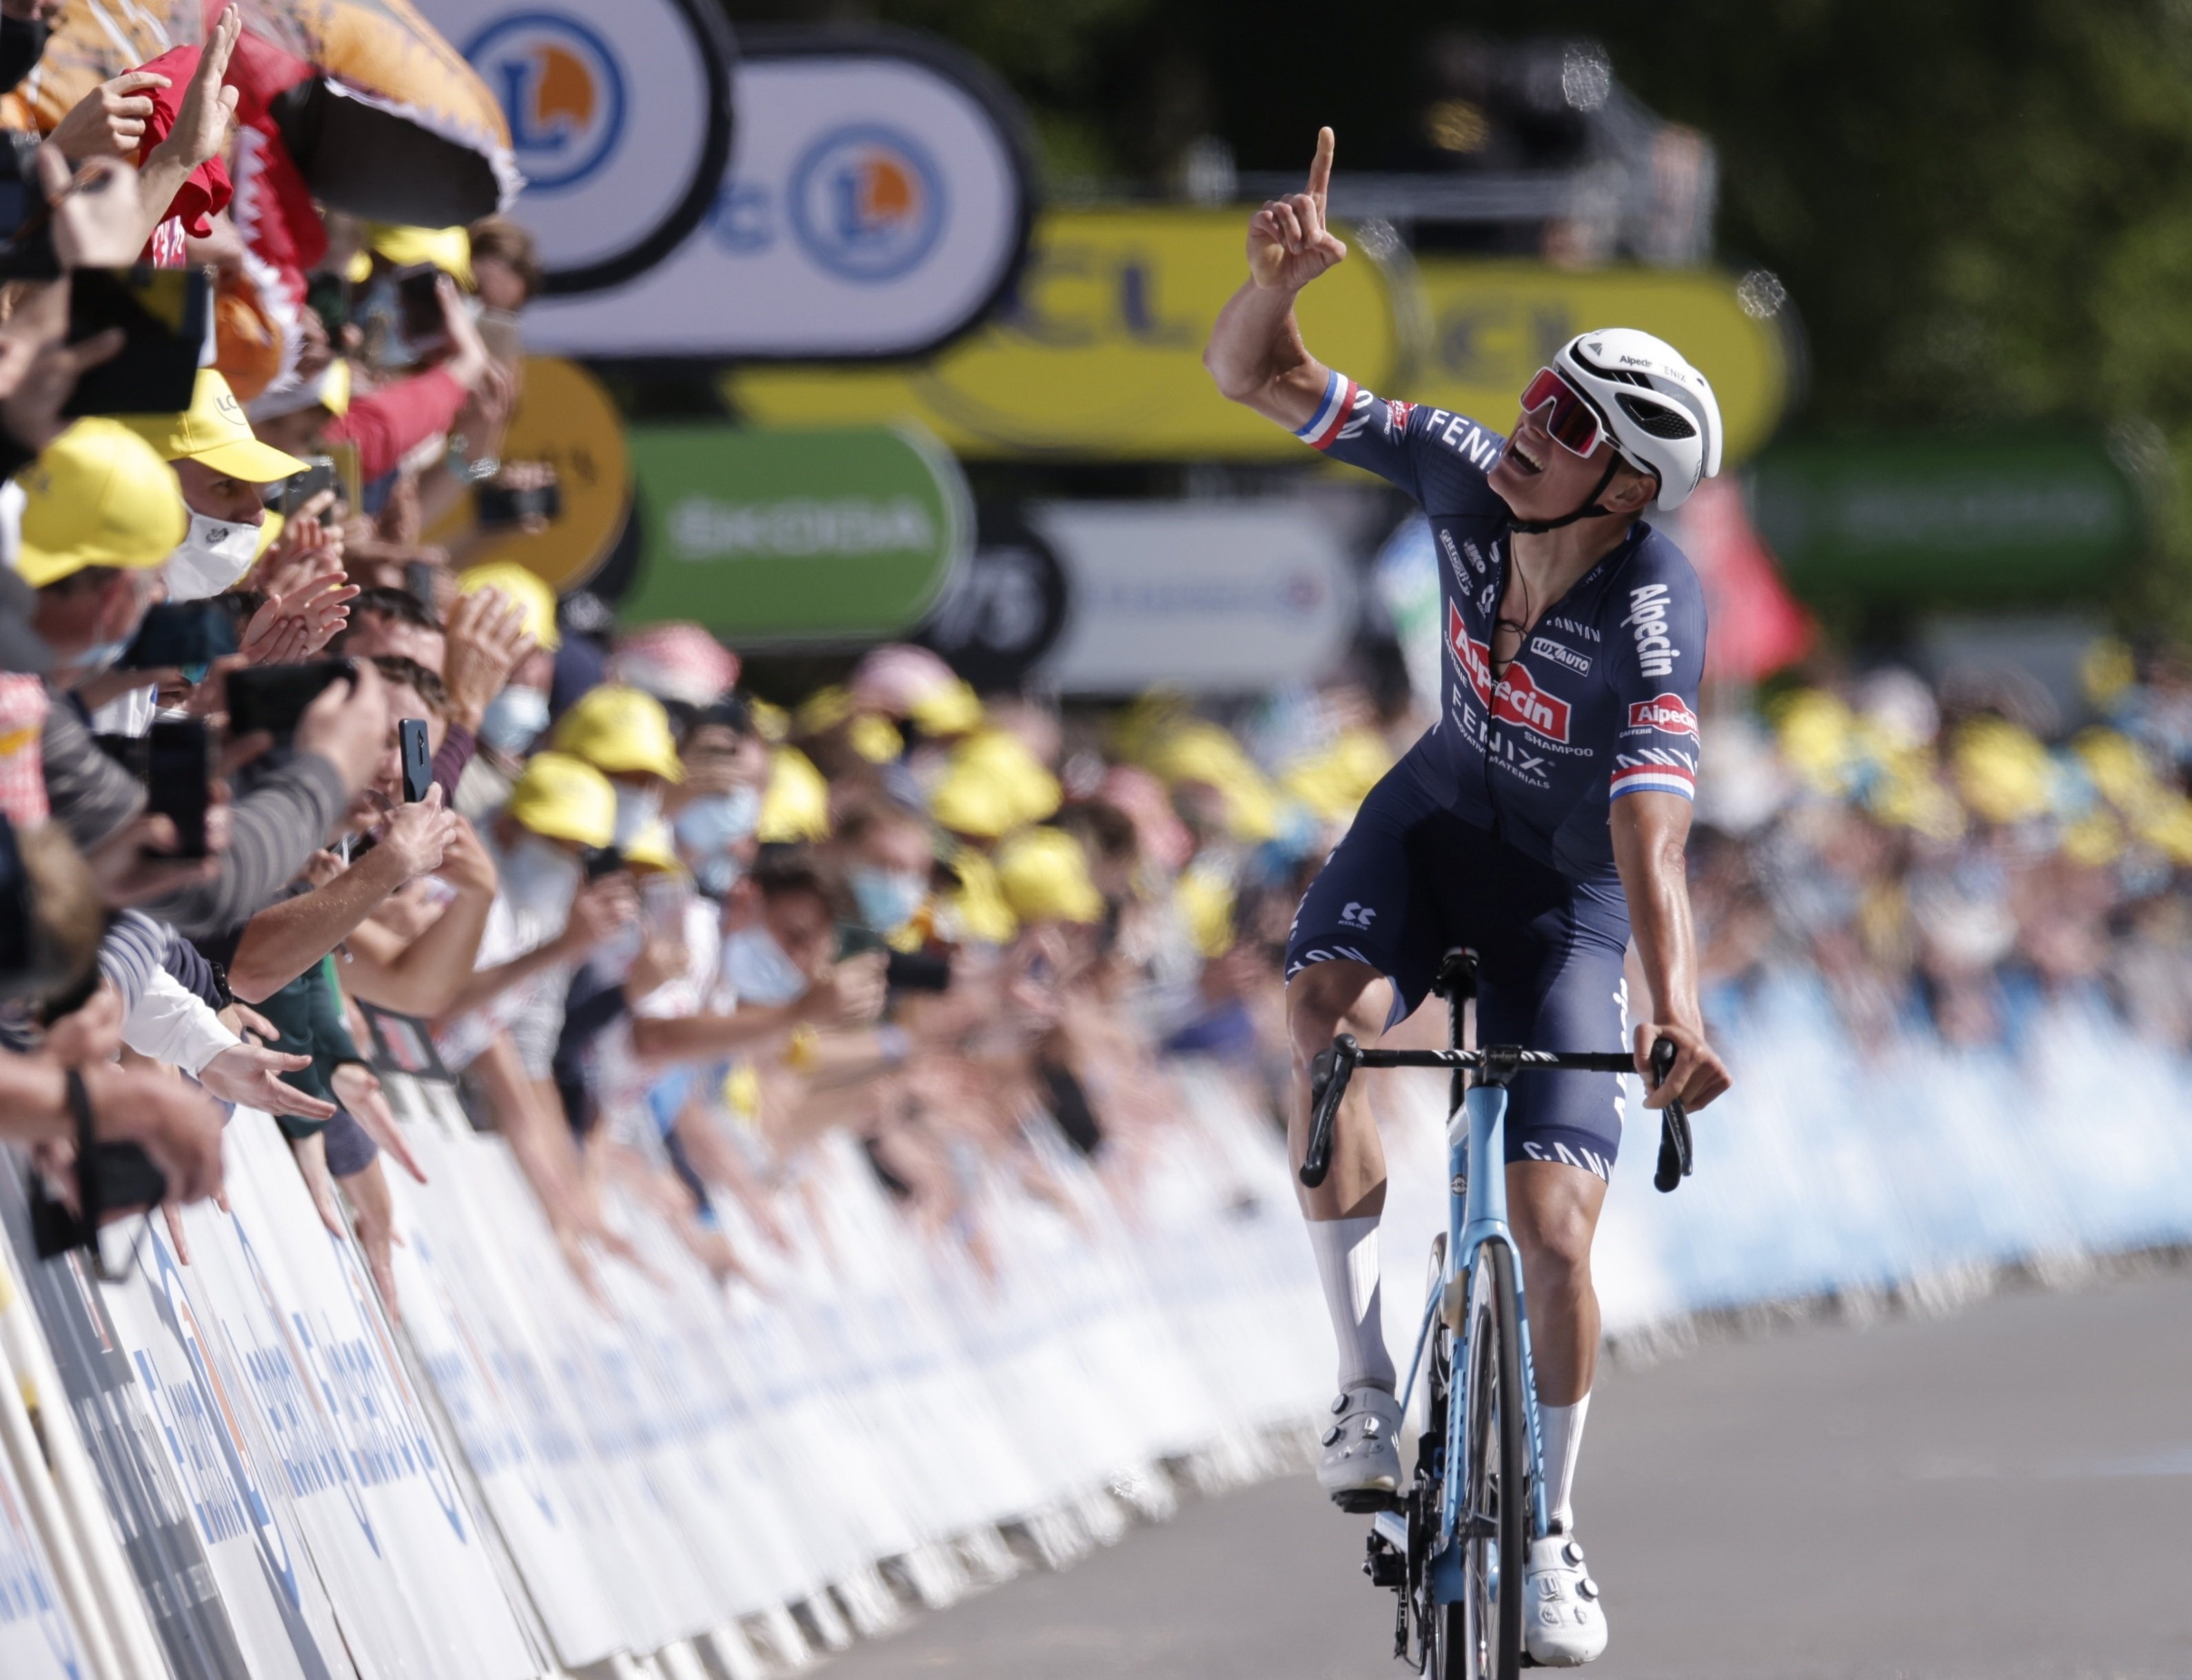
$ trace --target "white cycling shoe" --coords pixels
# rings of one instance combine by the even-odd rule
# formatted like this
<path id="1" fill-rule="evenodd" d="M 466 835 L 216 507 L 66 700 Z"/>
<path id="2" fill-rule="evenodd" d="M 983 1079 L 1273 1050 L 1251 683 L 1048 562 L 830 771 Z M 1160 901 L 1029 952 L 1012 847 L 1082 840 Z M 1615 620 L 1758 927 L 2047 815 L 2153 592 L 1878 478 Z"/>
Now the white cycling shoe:
<path id="1" fill-rule="evenodd" d="M 1545 1666 L 1574 1666 L 1592 1661 L 1604 1652 L 1609 1634 L 1597 1585 L 1589 1575 L 1582 1548 L 1572 1534 L 1555 1532 L 1532 1543 L 1527 1565 L 1524 1628 L 1526 1649 L 1533 1663 Z"/>
<path id="2" fill-rule="evenodd" d="M 1383 1388 L 1363 1386 L 1345 1391 L 1332 1403 L 1333 1421 L 1321 1437 L 1323 1454 L 1317 1472 L 1320 1485 L 1343 1510 L 1359 1511 L 1382 1509 L 1395 1499 L 1401 1478 L 1399 1441 L 1402 1417 L 1396 1396 Z"/>

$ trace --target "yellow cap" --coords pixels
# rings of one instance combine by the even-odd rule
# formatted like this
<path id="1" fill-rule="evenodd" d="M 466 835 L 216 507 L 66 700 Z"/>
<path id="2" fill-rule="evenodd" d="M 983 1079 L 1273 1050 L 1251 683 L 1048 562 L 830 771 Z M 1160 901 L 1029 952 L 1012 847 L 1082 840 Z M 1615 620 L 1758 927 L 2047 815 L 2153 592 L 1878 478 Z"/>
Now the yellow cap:
<path id="1" fill-rule="evenodd" d="M 602 773 L 582 760 L 561 752 L 545 751 L 532 757 L 511 789 L 506 809 L 515 820 L 535 834 L 591 847 L 608 847 L 614 837 L 616 803 L 614 787 Z"/>
<path id="2" fill-rule="evenodd" d="M 984 719 L 984 709 L 973 689 L 963 680 L 956 679 L 925 693 L 910 706 L 907 715 L 927 734 L 933 737 L 962 734 L 978 728 Z"/>
<path id="3" fill-rule="evenodd" d="M 763 843 L 784 843 L 827 838 L 831 831 L 827 783 L 810 759 L 795 747 L 779 746 L 772 751 L 770 774 L 757 824 L 756 837 Z"/>
<path id="4" fill-rule="evenodd" d="M 557 597 L 554 589 L 539 575 L 515 562 L 498 561 L 474 567 L 459 574 L 459 592 L 468 594 L 482 589 L 493 588 L 519 608 L 523 616 L 525 631 L 539 646 L 552 651 L 560 648 L 560 635 L 557 624 Z"/>
<path id="5" fill-rule="evenodd" d="M 1234 946 L 1236 897 L 1232 883 L 1214 869 L 1192 866 L 1179 875 L 1175 885 L 1174 900 L 1199 955 L 1210 961 L 1223 956 Z"/>
<path id="6" fill-rule="evenodd" d="M 167 460 L 191 459 L 234 480 L 257 484 L 272 483 L 307 470 L 307 463 L 259 441 L 224 374 L 207 367 L 199 370 L 191 407 L 180 414 L 122 416 L 119 422 L 146 440 Z"/>
<path id="7" fill-rule="evenodd" d="M 398 268 L 427 263 L 450 274 L 469 290 L 476 287 L 471 263 L 471 248 L 467 229 L 461 226 L 437 229 L 383 224 L 368 224 L 363 231 L 369 249 Z"/>
<path id="8" fill-rule="evenodd" d="M 1007 901 L 995 867 L 989 858 L 973 848 L 962 846 L 952 852 L 948 861 L 958 881 L 958 889 L 946 900 L 945 924 L 958 938 L 1000 946 L 1011 942 L 1019 930 L 1018 919 Z"/>
<path id="9" fill-rule="evenodd" d="M 668 826 L 659 819 L 647 826 L 621 849 L 624 859 L 632 868 L 667 873 L 680 871 L 684 868 L 676 853 Z"/>
<path id="10" fill-rule="evenodd" d="M 1087 923 L 1101 920 L 1105 906 L 1090 877 L 1084 849 L 1077 837 L 1057 828 L 1030 828 L 1005 839 L 997 849 L 995 863 L 1004 898 L 1016 915 L 1025 922 L 1056 921 Z"/>
<path id="11" fill-rule="evenodd" d="M 606 773 L 650 773 L 676 782 L 684 778 L 667 712 L 659 701 L 642 690 L 621 684 L 603 684 L 587 691 L 562 715 L 551 740 L 556 750 L 575 755 Z"/>
<path id="12" fill-rule="evenodd" d="M 15 569 L 26 584 L 39 588 L 92 567 L 149 569 L 163 565 L 189 534 L 188 516 L 174 473 L 153 449 L 135 433 L 111 420 L 88 419 L 77 421 L 19 476 L 26 494 Z"/>
<path id="13" fill-rule="evenodd" d="M 1057 780 L 1019 737 L 1001 730 L 985 730 L 968 738 L 953 751 L 944 776 L 931 793 L 930 813 L 943 826 L 962 834 L 990 839 L 1055 814 L 1063 798 Z"/>

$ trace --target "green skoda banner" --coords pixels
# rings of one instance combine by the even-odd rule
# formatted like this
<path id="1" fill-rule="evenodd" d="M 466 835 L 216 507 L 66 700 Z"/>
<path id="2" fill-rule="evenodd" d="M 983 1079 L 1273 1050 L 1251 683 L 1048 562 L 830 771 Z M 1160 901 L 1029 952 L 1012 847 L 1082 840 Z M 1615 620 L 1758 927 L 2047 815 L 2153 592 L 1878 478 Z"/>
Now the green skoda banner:
<path id="1" fill-rule="evenodd" d="M 1755 463 L 1751 487 L 1755 522 L 1797 594 L 1817 600 L 1984 605 L 2060 598 L 2101 581 L 2138 557 L 2145 538 L 2139 488 L 2102 440 L 2091 435 L 2010 432 L 1875 435 L 1858 439 L 1776 446 Z"/>
<path id="2" fill-rule="evenodd" d="M 843 643 L 888 637 L 916 626 L 967 558 L 974 528 L 967 488 L 956 461 L 922 430 L 906 426 L 785 430 L 715 426 L 636 427 L 629 435 L 642 532 L 639 574 L 619 609 L 625 620 L 695 620 L 735 643 Z"/>

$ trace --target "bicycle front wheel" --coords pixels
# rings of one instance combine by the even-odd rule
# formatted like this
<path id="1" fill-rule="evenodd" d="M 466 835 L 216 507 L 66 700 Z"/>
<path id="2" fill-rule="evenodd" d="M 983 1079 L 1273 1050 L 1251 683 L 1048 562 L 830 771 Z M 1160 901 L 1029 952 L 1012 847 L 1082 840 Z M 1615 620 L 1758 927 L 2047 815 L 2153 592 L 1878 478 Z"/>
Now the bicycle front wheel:
<path id="1" fill-rule="evenodd" d="M 1527 1449 L 1519 1304 L 1514 1255 L 1504 1244 L 1494 1241 L 1482 1247 L 1472 1268 L 1467 1323 L 1464 1490 L 1461 1509 L 1464 1569 L 1462 1662 L 1448 1669 L 1471 1680 L 1516 1680 L 1520 1669 L 1526 1590 Z"/>

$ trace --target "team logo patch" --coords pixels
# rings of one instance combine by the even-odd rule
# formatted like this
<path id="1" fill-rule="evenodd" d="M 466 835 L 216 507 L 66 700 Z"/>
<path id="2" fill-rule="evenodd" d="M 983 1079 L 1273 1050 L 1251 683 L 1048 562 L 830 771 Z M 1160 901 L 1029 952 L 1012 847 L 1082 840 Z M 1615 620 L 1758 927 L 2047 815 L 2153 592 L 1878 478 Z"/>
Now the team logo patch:
<path id="1" fill-rule="evenodd" d="M 1570 739 L 1571 706 L 1538 686 L 1526 668 L 1518 663 L 1510 665 L 1490 705 L 1493 718 L 1518 724 L 1550 740 L 1565 745 Z"/>
<path id="2" fill-rule="evenodd" d="M 1632 703 L 1629 709 L 1629 727 L 1633 729 L 1650 729 L 1664 732 L 1696 736 L 1699 731 L 1694 711 L 1677 695 L 1664 692 L 1649 701 Z"/>
<path id="3" fill-rule="evenodd" d="M 551 192 L 582 183 L 604 165 L 625 131 L 626 88 L 618 57 L 605 37 L 569 16 L 529 11 L 492 24 L 465 49 L 465 56 L 502 104 L 510 129 L 512 148 L 532 191 Z"/>

